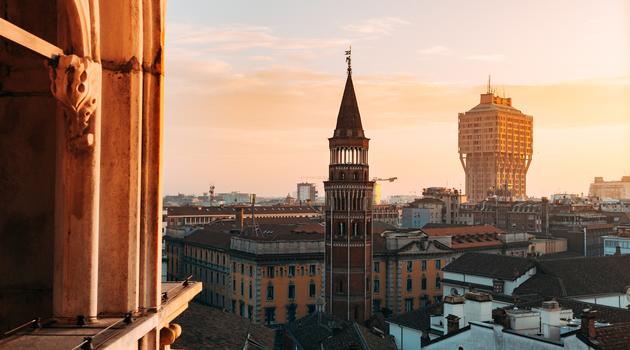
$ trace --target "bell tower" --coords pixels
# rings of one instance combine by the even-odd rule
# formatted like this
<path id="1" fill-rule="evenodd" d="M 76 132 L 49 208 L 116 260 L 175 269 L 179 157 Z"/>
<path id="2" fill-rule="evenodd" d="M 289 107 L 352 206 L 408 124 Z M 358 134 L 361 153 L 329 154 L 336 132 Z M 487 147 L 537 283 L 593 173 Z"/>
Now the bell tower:
<path id="1" fill-rule="evenodd" d="M 330 161 L 329 166 L 329 178 L 324 183 L 326 199 L 325 207 L 326 229 L 325 256 L 325 279 L 326 311 L 340 318 L 362 322 L 370 317 L 372 312 L 371 268 L 372 264 L 372 198 L 374 182 L 370 181 L 368 159 L 369 139 L 365 137 L 352 80 L 350 53 L 349 49 L 346 53 L 348 66 L 346 83 L 333 136 L 329 140 Z"/>

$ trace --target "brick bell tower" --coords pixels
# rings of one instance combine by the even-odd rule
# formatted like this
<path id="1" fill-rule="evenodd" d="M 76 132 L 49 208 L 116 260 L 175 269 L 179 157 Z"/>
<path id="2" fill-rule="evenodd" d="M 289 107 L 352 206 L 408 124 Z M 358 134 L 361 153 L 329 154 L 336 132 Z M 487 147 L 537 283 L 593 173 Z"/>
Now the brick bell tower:
<path id="1" fill-rule="evenodd" d="M 369 180 L 368 150 L 369 146 L 369 139 L 365 137 L 353 85 L 350 52 L 346 51 L 346 60 L 348 64 L 348 75 L 333 137 L 329 138 L 330 161 L 328 181 L 324 182 L 326 201 L 325 206 L 326 230 L 325 253 L 325 289 L 326 311 L 340 318 L 362 322 L 372 315 L 372 278 L 371 274 L 372 258 L 372 198 L 374 182 Z"/>

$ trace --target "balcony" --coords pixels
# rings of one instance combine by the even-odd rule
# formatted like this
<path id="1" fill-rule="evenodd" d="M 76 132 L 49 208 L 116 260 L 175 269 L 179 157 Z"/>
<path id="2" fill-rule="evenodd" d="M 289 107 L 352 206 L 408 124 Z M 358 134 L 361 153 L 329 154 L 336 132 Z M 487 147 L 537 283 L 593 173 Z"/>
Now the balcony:
<path id="1" fill-rule="evenodd" d="M 95 323 L 81 326 L 77 325 L 59 324 L 53 320 L 39 320 L 35 319 L 6 333 L 4 337 L 0 338 L 0 349 L 48 349 L 52 350 L 83 349 L 126 349 L 137 348 L 151 330 L 168 328 L 171 321 L 184 311 L 193 297 L 201 291 L 203 284 L 196 282 L 168 282 L 162 284 L 162 303 L 159 310 L 144 310 L 135 314 L 119 315 L 123 317 L 102 317 Z M 162 344 L 162 333 L 160 341 Z"/>

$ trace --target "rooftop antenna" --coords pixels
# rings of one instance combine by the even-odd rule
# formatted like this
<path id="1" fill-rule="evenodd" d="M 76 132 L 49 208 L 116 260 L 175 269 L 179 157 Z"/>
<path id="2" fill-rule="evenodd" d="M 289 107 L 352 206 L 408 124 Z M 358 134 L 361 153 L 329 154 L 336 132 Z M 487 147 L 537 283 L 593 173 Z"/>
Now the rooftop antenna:
<path id="1" fill-rule="evenodd" d="M 487 89 L 487 93 L 491 93 L 492 92 L 491 87 L 491 75 L 488 75 Z"/>
<path id="2" fill-rule="evenodd" d="M 346 59 L 345 59 L 348 66 L 347 71 L 348 71 L 348 75 L 351 75 L 352 70 L 351 65 L 351 45 L 350 45 L 348 50 L 345 51 Z"/>

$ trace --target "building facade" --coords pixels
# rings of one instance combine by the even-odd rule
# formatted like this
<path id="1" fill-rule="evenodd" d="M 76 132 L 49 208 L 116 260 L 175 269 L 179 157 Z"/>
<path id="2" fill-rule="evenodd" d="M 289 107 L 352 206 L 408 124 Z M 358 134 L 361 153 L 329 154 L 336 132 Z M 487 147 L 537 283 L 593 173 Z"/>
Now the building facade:
<path id="1" fill-rule="evenodd" d="M 203 281 L 203 290 L 194 300 L 203 304 L 226 310 L 258 323 L 269 325 L 284 324 L 314 312 L 317 299 L 322 297 L 323 253 L 323 226 L 316 224 L 302 224 L 288 225 L 282 224 L 262 225 L 257 229 L 250 226 L 240 229 L 233 222 L 225 222 L 211 225 L 182 237 L 171 235 L 165 236 L 168 261 L 168 278 L 173 281 L 191 275 L 194 280 Z"/>
<path id="2" fill-rule="evenodd" d="M 630 199 L 630 176 L 624 176 L 618 181 L 604 181 L 603 177 L 595 177 L 593 183 L 590 184 L 589 191 L 589 197 L 595 197 L 601 199 L 615 199 L 619 200 L 624 199 Z"/>
<path id="3" fill-rule="evenodd" d="M 374 182 L 370 181 L 368 159 L 369 139 L 365 137 L 352 81 L 351 69 L 348 65 L 348 73 L 345 87 L 333 137 L 329 138 L 330 162 L 328 180 L 324 182 L 326 197 L 325 211 L 326 231 L 325 256 L 325 279 L 326 311 L 342 319 L 364 321 L 372 315 L 371 279 L 372 251 L 372 198 Z"/>
<path id="4" fill-rule="evenodd" d="M 533 116 L 526 115 L 512 106 L 511 98 L 497 97 L 488 85 L 488 92 L 481 95 L 480 104 L 468 111 L 459 115 L 459 150 L 460 160 L 465 172 L 466 194 L 470 202 L 478 202 L 494 194 L 519 199 L 526 199 L 526 175 L 532 159 L 533 127 Z"/>
<path id="5" fill-rule="evenodd" d="M 315 183 L 297 183 L 297 200 L 300 205 L 310 204 L 315 202 L 317 198 L 317 191 Z"/>

